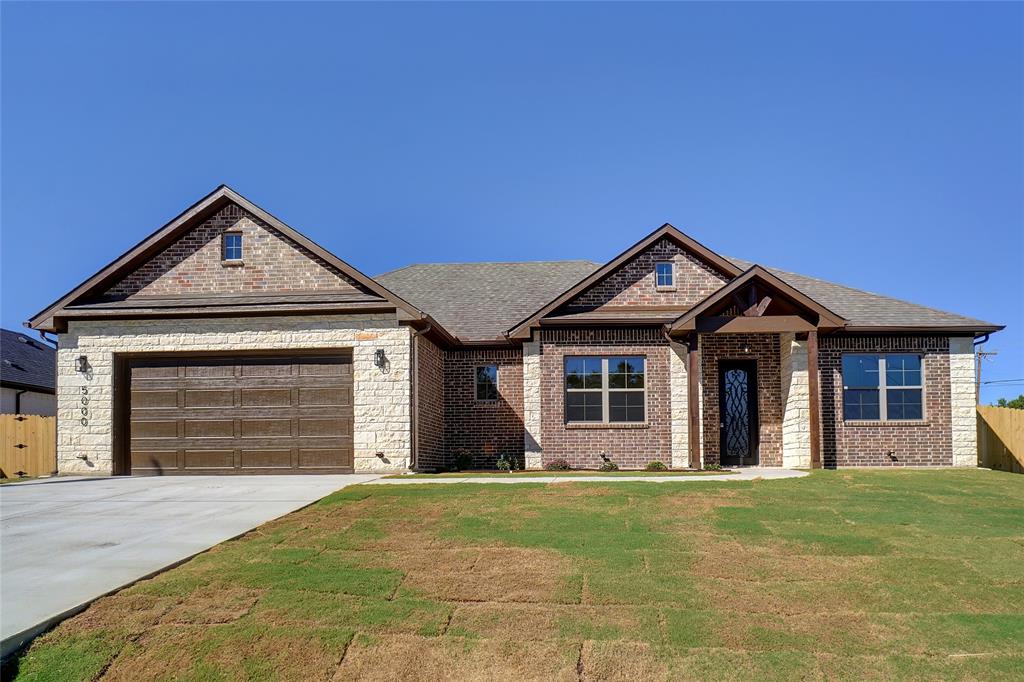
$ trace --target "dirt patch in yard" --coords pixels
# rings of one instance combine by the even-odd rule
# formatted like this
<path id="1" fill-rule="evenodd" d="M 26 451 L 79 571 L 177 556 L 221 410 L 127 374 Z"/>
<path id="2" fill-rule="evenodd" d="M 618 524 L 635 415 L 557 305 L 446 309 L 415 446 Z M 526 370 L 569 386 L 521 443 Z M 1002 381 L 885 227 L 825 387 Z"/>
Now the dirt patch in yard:
<path id="1" fill-rule="evenodd" d="M 205 588 L 192 593 L 180 604 L 170 610 L 162 620 L 163 624 L 216 624 L 232 622 L 246 615 L 264 591 L 239 587 L 217 587 L 215 588 Z"/>

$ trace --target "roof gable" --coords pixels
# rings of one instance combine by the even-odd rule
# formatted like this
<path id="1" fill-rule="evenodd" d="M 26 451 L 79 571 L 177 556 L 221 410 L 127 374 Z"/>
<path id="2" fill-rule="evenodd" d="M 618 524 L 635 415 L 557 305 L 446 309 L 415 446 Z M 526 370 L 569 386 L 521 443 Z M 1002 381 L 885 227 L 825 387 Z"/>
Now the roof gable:
<path id="1" fill-rule="evenodd" d="M 733 263 L 666 223 L 626 250 L 509 330 L 509 338 L 527 338 L 530 330 L 542 318 L 564 307 L 571 308 L 570 303 L 577 303 L 576 307 L 592 307 L 607 304 L 619 296 L 624 296 L 626 301 L 636 299 L 628 293 L 637 282 L 649 277 L 648 268 L 653 272 L 653 263 L 658 253 L 670 253 L 671 246 L 693 272 L 700 272 L 693 290 L 702 296 L 718 288 L 726 281 L 740 274 L 741 270 Z M 689 303 L 672 302 L 684 310 L 700 298 L 695 292 L 689 296 L 697 299 Z M 641 265 L 631 273 L 626 266 L 638 261 Z"/>
<path id="2" fill-rule="evenodd" d="M 425 314 L 369 277 L 226 186 L 222 185 L 58 300 L 34 316 L 28 323 L 32 328 L 54 331 L 60 326 L 59 319 L 67 314 L 67 309 L 78 304 L 133 296 L 195 294 L 195 279 L 174 270 L 181 263 L 204 267 L 209 264 L 200 262 L 214 250 L 217 255 L 216 267 L 220 269 L 219 240 L 211 246 L 209 233 L 203 237 L 204 223 L 208 232 L 214 232 L 225 222 L 244 220 L 253 225 L 253 234 L 261 236 L 277 255 L 303 259 L 304 273 L 346 299 L 353 295 L 385 303 L 398 310 L 405 319 L 427 319 Z M 223 290 L 209 293 L 253 293 L 234 289 L 242 280 L 232 285 L 227 277 Z M 191 246 L 185 236 L 198 228 L 200 237 Z M 276 294 L 288 290 L 273 286 L 266 289 Z M 204 255 L 190 262 L 201 251 Z M 182 251 L 175 252 L 174 246 L 182 247 Z"/>
<path id="3" fill-rule="evenodd" d="M 758 265 L 754 265 L 675 320 L 670 326 L 670 331 L 675 332 L 697 329 L 698 319 L 707 317 L 778 316 L 796 315 L 808 319 L 817 328 L 837 329 L 845 326 L 846 320 L 808 296 Z"/>

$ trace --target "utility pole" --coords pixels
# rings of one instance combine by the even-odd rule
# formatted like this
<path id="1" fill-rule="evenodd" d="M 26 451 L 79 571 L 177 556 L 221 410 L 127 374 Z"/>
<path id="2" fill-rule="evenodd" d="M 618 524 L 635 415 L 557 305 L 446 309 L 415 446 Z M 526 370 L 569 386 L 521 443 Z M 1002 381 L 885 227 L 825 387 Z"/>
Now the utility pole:
<path id="1" fill-rule="evenodd" d="M 988 352 L 978 349 L 975 355 L 975 367 L 976 389 L 976 404 L 980 404 L 980 391 L 981 379 L 982 361 L 984 358 L 998 355 L 998 352 Z"/>

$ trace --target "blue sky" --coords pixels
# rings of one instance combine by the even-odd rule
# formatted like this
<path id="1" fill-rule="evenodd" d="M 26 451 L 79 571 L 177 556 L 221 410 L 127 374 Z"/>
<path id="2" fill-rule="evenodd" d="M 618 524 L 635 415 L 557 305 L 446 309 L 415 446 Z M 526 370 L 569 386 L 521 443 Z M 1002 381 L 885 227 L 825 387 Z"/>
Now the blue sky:
<path id="1" fill-rule="evenodd" d="M 413 262 L 584 258 L 605 261 L 666 220 L 720 252 L 1009 325 L 987 345 L 1000 355 L 985 365 L 984 379 L 1024 379 L 1024 4 L 407 4 L 4 3 L 2 7 L 2 324 L 13 328 L 220 183 L 227 183 L 370 275 Z M 983 400 L 1024 393 L 1024 385 L 987 386 Z"/>

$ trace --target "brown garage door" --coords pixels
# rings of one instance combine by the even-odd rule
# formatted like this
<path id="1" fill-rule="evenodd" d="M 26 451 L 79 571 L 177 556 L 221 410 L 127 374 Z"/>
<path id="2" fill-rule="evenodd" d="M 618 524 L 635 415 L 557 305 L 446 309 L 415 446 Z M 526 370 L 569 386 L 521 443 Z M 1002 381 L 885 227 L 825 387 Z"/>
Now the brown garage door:
<path id="1" fill-rule="evenodd" d="M 352 472 L 353 462 L 353 382 L 350 355 L 286 357 L 233 357 L 138 359 L 129 362 L 128 460 L 132 474 L 329 473 Z"/>

